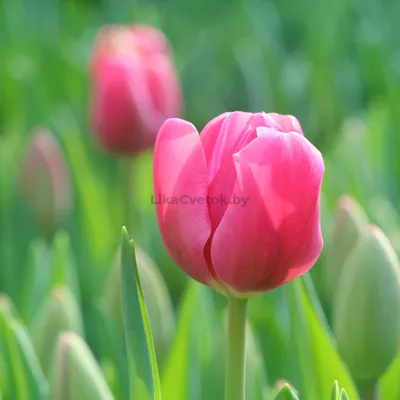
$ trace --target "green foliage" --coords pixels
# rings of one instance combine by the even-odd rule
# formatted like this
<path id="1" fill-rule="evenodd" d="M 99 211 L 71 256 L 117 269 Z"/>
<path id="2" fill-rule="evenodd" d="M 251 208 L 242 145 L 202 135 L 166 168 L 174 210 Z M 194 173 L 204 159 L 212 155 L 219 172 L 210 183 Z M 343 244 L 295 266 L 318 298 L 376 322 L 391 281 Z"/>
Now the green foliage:
<path id="1" fill-rule="evenodd" d="M 323 191 L 323 227 L 326 250 L 308 277 L 249 300 L 248 391 L 249 399 L 297 398 L 286 384 L 278 396 L 274 389 L 281 378 L 293 383 L 300 399 L 313 400 L 359 398 L 353 380 L 338 353 L 330 327 L 331 298 L 338 282 L 324 279 L 347 257 L 339 258 L 336 238 L 330 238 L 335 205 L 342 194 L 350 194 L 387 236 L 399 256 L 400 252 L 400 168 L 398 127 L 400 123 L 400 83 L 397 66 L 399 8 L 397 0 L 306 2 L 296 4 L 287 0 L 249 0 L 188 2 L 181 0 L 152 1 L 74 0 L 1 0 L 0 5 L 0 209 L 0 292 L 0 374 L 0 399 L 47 399 L 49 383 L 53 395 L 62 386 L 61 398 L 108 398 L 125 399 L 135 395 L 144 400 L 161 391 L 164 399 L 223 399 L 224 342 L 223 325 L 225 299 L 185 277 L 168 255 L 160 237 L 150 196 L 152 192 L 152 153 L 143 154 L 132 164 L 132 197 L 138 215 L 137 224 L 130 230 L 141 249 L 154 260 L 162 287 L 168 288 L 162 296 L 152 296 L 152 291 L 163 292 L 159 285 L 146 290 L 145 275 L 136 264 L 127 236 L 123 233 L 123 278 L 109 307 L 108 297 L 119 227 L 124 225 L 124 203 L 126 188 L 122 183 L 119 164 L 96 146 L 89 127 L 90 81 L 87 70 L 95 31 L 104 23 L 150 22 L 163 30 L 170 39 L 185 98 L 185 117 L 201 129 L 209 119 L 226 110 L 271 111 L 293 114 L 300 119 L 305 135 L 323 151 L 326 167 Z M 21 160 L 33 129 L 40 125 L 50 129 L 61 146 L 70 170 L 73 192 L 73 210 L 54 236 L 44 235 L 33 222 L 19 186 Z M 400 399 L 400 353 L 378 382 L 382 399 Z M 53 347 L 59 343 L 53 377 L 46 373 Z M 124 327 L 117 321 L 121 290 Z M 160 384 L 151 337 L 154 342 L 161 379 Z M 62 378 L 61 369 L 67 364 L 71 374 Z M 78 332 L 81 338 L 73 334 L 58 336 L 66 330 Z M 333 380 L 340 382 L 331 393 Z M 349 244 L 346 235 L 339 238 Z"/>
<path id="2" fill-rule="evenodd" d="M 121 242 L 121 288 L 122 306 L 128 362 L 128 366 L 130 375 L 130 395 L 131 399 L 138 398 L 145 400 L 155 399 L 157 400 L 161 398 L 160 384 L 158 370 L 150 326 L 140 281 L 133 242 L 129 237 L 126 228 L 123 228 Z"/>

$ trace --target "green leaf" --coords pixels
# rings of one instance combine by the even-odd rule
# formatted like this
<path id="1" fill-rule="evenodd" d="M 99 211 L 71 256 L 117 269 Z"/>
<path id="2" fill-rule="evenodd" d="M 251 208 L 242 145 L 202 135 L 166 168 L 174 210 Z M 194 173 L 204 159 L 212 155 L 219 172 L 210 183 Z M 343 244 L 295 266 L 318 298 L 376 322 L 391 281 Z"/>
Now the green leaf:
<path id="1" fill-rule="evenodd" d="M 130 395 L 132 400 L 137 399 L 146 400 L 161 399 L 161 391 L 157 364 L 147 312 L 145 305 L 138 272 L 133 241 L 129 239 L 128 233 L 125 227 L 122 229 L 121 248 L 121 280 L 123 317 L 129 369 L 130 379 Z"/>
<path id="2" fill-rule="evenodd" d="M 216 400 L 223 398 L 223 347 L 220 339 L 222 330 L 217 318 L 210 289 L 194 281 L 190 281 L 181 303 L 174 340 L 166 361 L 162 376 L 162 384 L 163 400 L 199 400 L 203 399 Z"/>
<path id="3" fill-rule="evenodd" d="M 7 380 L 7 397 L 15 399 L 28 399 L 39 400 L 47 398 L 48 388 L 31 343 L 24 327 L 13 317 L 9 308 L 1 305 L 0 310 L 0 334 L 1 352 L 4 357 Z"/>
<path id="4" fill-rule="evenodd" d="M 52 257 L 52 287 L 63 285 L 67 286 L 71 291 L 78 302 L 80 301 L 80 296 L 75 267 L 70 251 L 70 240 L 69 235 L 65 232 L 61 231 L 56 233 L 53 240 Z"/>
<path id="5" fill-rule="evenodd" d="M 359 399 L 358 395 L 350 376 L 340 358 L 336 350 L 332 341 L 330 332 L 328 332 L 324 322 L 321 321 L 307 293 L 302 280 L 298 279 L 287 285 L 291 319 L 292 323 L 292 344 L 294 348 L 294 358 L 296 362 L 296 367 L 300 373 L 301 381 L 299 387 L 301 387 L 301 394 L 306 398 L 312 400 L 317 400 L 328 397 L 332 390 L 332 383 L 336 378 L 347 389 L 352 399 Z"/>
<path id="6" fill-rule="evenodd" d="M 384 374 L 381 378 L 379 382 L 380 395 L 382 399 L 400 399 L 400 378 L 399 380 L 400 372 L 400 351 L 396 358 L 389 368 Z"/>
<path id="7" fill-rule="evenodd" d="M 268 395 L 269 391 L 268 382 L 261 350 L 258 341 L 253 332 L 251 327 L 248 322 L 246 325 L 246 398 L 254 400 L 263 400 Z"/>
<path id="8" fill-rule="evenodd" d="M 91 256 L 96 261 L 94 265 L 98 266 L 102 266 L 102 260 L 106 259 L 109 254 L 110 248 L 110 239 L 108 233 L 112 229 L 111 214 L 103 212 L 110 207 L 109 201 L 111 201 L 107 195 L 107 189 L 100 177 L 93 173 L 92 167 L 89 162 L 90 158 L 86 152 L 83 145 L 77 122 L 73 116 L 68 113 L 61 118 L 63 125 L 59 128 L 64 132 L 69 132 L 61 137 L 66 153 L 67 159 L 74 160 L 70 164 L 73 177 L 76 184 L 76 193 L 79 203 L 82 208 L 82 217 L 83 229 L 86 237 L 90 237 L 91 240 L 87 242 Z M 100 228 L 98 223 L 98 219 L 101 214 L 102 218 L 102 227 Z"/>
<path id="9" fill-rule="evenodd" d="M 35 240 L 30 243 L 28 255 L 28 260 L 25 278 L 23 282 L 23 286 L 21 303 L 21 315 L 28 327 L 36 311 L 47 296 L 49 288 L 51 272 L 50 265 L 50 257 L 48 249 L 45 242 L 41 240 Z"/>

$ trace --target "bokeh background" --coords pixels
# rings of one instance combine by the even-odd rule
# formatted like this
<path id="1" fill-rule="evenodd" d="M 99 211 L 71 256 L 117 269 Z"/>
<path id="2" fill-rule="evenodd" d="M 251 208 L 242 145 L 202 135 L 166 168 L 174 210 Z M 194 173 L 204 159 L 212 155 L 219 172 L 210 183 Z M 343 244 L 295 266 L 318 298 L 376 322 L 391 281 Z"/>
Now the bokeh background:
<path id="1" fill-rule="evenodd" d="M 72 273 L 73 289 L 82 313 L 86 340 L 102 366 L 115 393 L 122 390 L 114 360 L 99 313 L 119 242 L 120 227 L 125 224 L 124 199 L 126 194 L 120 163 L 97 146 L 89 125 L 90 84 L 88 65 L 95 34 L 103 24 L 142 22 L 161 28 L 171 42 L 176 67 L 183 86 L 185 107 L 184 117 L 201 129 L 207 121 L 220 113 L 230 110 L 277 112 L 295 115 L 300 121 L 306 136 L 322 151 L 327 165 L 323 188 L 323 227 L 325 242 L 329 246 L 333 210 L 340 195 L 349 193 L 365 208 L 371 221 L 376 223 L 385 231 L 396 250 L 400 250 L 400 220 L 397 214 L 400 198 L 400 36 L 398 30 L 400 3 L 396 0 L 344 0 L 295 2 L 287 0 L 228 0 L 190 2 L 183 0 L 144 1 L 80 0 L 0 0 L 0 290 L 10 297 L 29 325 L 50 289 L 39 290 L 40 294 L 32 294 L 32 270 L 40 269 L 47 256 L 39 257 L 41 247 L 50 246 Z M 73 208 L 55 237 L 43 237 L 27 209 L 19 184 L 21 161 L 32 134 L 37 127 L 46 127 L 54 134 L 62 149 L 69 167 L 72 183 Z M 151 256 L 165 279 L 177 318 L 188 280 L 169 258 L 159 236 L 152 197 L 151 151 L 132 161 L 131 198 L 135 208 L 135 217 L 129 228 L 137 244 Z M 280 289 L 252 300 L 251 316 L 264 358 L 263 362 L 270 386 L 280 378 L 290 379 L 297 386 L 302 386 L 298 364 L 291 359 L 286 327 L 290 319 L 284 291 Z M 324 253 L 311 274 L 317 300 L 329 317 L 329 303 L 325 296 Z M 210 299 L 222 308 L 225 299 L 211 294 Z"/>

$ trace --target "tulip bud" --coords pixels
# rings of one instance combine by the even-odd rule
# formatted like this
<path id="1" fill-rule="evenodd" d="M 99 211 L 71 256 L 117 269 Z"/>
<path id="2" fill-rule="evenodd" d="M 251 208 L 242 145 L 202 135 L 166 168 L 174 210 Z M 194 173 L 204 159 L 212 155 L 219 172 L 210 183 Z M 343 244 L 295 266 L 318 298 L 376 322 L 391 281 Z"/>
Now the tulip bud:
<path id="1" fill-rule="evenodd" d="M 262 113 L 227 112 L 211 120 L 199 134 L 191 123 L 176 118 L 168 119 L 160 129 L 154 151 L 154 195 L 159 228 L 166 247 L 176 264 L 192 278 L 225 294 L 240 297 L 249 297 L 259 292 L 271 290 L 306 273 L 315 263 L 321 253 L 323 245 L 320 222 L 320 193 L 325 168 L 321 153 L 306 139 L 298 120 L 294 116 Z"/>
<path id="2" fill-rule="evenodd" d="M 345 196 L 339 199 L 334 218 L 333 225 L 332 239 L 330 247 L 328 250 L 326 272 L 326 279 L 327 291 L 330 301 L 334 301 L 333 300 L 340 276 L 345 262 L 351 251 L 359 239 L 368 222 L 367 216 L 363 210 L 351 196 Z"/>
<path id="3" fill-rule="evenodd" d="M 396 255 L 388 240 L 379 228 L 370 225 L 363 233 L 361 238 L 346 261 L 335 296 L 333 314 L 333 329 L 337 342 L 339 352 L 353 376 L 361 382 L 374 382 L 381 376 L 396 356 L 399 347 L 400 333 L 400 282 L 399 263 Z"/>
<path id="4" fill-rule="evenodd" d="M 21 175 L 21 188 L 31 214 L 33 218 L 41 230 L 48 232 L 53 232 L 66 215 L 70 207 L 70 185 L 68 171 L 61 151 L 57 143 L 51 134 L 47 131 L 42 129 L 37 131 L 33 136 L 32 140 L 23 160 Z"/>
<path id="5" fill-rule="evenodd" d="M 337 381 L 335 381 L 331 392 L 330 400 L 340 400 L 340 389 Z"/>
<path id="6" fill-rule="evenodd" d="M 113 397 L 107 385 L 98 365 L 86 343 L 77 335 L 71 332 L 64 332 L 59 337 L 50 380 L 50 398 L 54 400 L 71 400 L 84 399 L 111 400 Z"/>
<path id="7" fill-rule="evenodd" d="M 161 359 L 171 340 L 174 326 L 174 319 L 172 303 L 165 283 L 157 267 L 148 255 L 136 245 L 135 250 L 138 269 L 142 289 L 151 328 L 156 354 Z M 123 323 L 121 304 L 120 267 L 119 259 L 120 255 L 118 251 L 117 259 L 111 272 L 106 291 L 106 297 L 113 315 L 122 331 Z"/>
<path id="8" fill-rule="evenodd" d="M 181 109 L 181 91 L 174 67 L 168 42 L 164 35 L 155 28 L 143 25 L 132 25 L 130 26 L 109 26 L 101 29 L 96 39 L 94 47 L 91 70 L 93 91 L 91 116 L 93 128 L 99 142 L 110 153 L 122 155 L 136 154 L 142 150 L 153 146 L 158 130 L 166 118 L 179 116 Z"/>
<path id="9" fill-rule="evenodd" d="M 50 363 L 59 334 L 63 331 L 72 331 L 82 335 L 83 331 L 83 323 L 79 308 L 74 297 L 68 288 L 60 286 L 54 289 L 42 307 L 38 312 L 34 318 L 31 329 L 33 342 L 38 358 L 46 375 L 49 371 Z"/>
<path id="10" fill-rule="evenodd" d="M 276 396 L 274 400 L 298 400 L 297 394 L 295 390 L 290 386 L 290 384 L 284 381 L 277 382 L 277 386 L 279 391 Z"/>

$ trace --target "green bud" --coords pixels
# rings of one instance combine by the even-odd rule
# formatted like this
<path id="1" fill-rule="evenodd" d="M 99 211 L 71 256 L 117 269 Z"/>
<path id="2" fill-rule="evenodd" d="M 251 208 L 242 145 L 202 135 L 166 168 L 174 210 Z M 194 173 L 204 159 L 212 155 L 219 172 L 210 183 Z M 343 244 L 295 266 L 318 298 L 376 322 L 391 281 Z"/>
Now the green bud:
<path id="1" fill-rule="evenodd" d="M 291 386 L 288 382 L 282 381 L 278 381 L 277 386 L 279 391 L 276 396 L 274 400 L 298 400 L 298 397 L 296 392 Z"/>
<path id="2" fill-rule="evenodd" d="M 113 397 L 109 389 L 97 363 L 84 340 L 77 335 L 71 332 L 64 332 L 59 337 L 50 380 L 50 398 L 54 400 L 71 400 L 84 399 L 111 400 Z"/>
<path id="3" fill-rule="evenodd" d="M 372 226 L 368 226 L 346 262 L 339 283 L 339 287 L 334 300 L 333 321 L 333 329 L 337 342 L 339 352 L 354 377 L 360 381 L 373 381 L 378 379 L 394 359 L 399 348 L 400 330 L 400 286 L 399 263 L 396 255 L 388 240 L 379 228 Z"/>
<path id="4" fill-rule="evenodd" d="M 42 307 L 34 317 L 31 330 L 34 347 L 41 365 L 45 374 L 49 373 L 49 367 L 58 338 L 59 334 L 64 331 L 72 331 L 82 335 L 83 331 L 83 324 L 78 304 L 68 288 L 60 286 L 54 289 Z"/>
<path id="5" fill-rule="evenodd" d="M 346 259 L 357 242 L 368 223 L 367 216 L 361 207 L 349 196 L 345 196 L 339 199 L 334 218 L 331 244 L 328 250 L 327 258 L 326 273 L 327 295 L 331 302 L 333 301 L 343 267 Z"/>
<path id="6" fill-rule="evenodd" d="M 174 322 L 173 308 L 167 287 L 160 272 L 150 257 L 136 245 L 135 248 L 138 270 L 144 298 L 148 315 L 156 353 L 159 360 L 163 357 L 172 337 Z M 120 326 L 121 332 L 123 331 L 123 321 L 121 305 L 120 266 L 119 258 L 121 254 L 117 253 L 117 259 L 111 272 L 106 289 L 106 298 L 117 324 Z"/>
<path id="7" fill-rule="evenodd" d="M 340 400 L 340 391 L 339 386 L 337 381 L 335 381 L 331 392 L 330 400 Z"/>
<path id="8" fill-rule="evenodd" d="M 342 388 L 340 394 L 341 392 L 341 396 L 340 399 L 343 400 L 349 400 L 349 398 L 345 390 L 345 389 Z"/>

